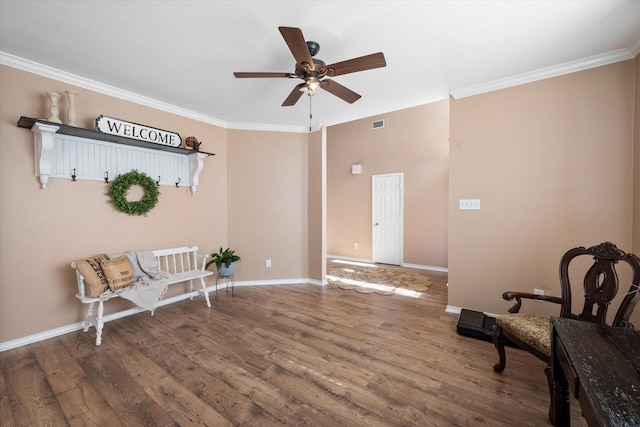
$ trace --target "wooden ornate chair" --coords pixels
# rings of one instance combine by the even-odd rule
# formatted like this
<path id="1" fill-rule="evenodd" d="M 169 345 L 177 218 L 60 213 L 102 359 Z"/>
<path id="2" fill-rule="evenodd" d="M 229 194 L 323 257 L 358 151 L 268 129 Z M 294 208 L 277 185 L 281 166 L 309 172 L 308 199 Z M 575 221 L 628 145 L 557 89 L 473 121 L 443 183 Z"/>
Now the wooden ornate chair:
<path id="1" fill-rule="evenodd" d="M 541 316 L 518 314 L 522 304 L 522 299 L 529 299 L 560 304 L 560 317 L 607 324 L 607 310 L 611 302 L 616 296 L 618 289 L 618 276 L 615 265 L 622 261 L 630 265 L 633 276 L 631 287 L 626 295 L 620 297 L 621 303 L 610 326 L 634 328 L 629 321 L 632 311 L 640 300 L 640 258 L 633 254 L 627 254 L 608 241 L 589 248 L 577 247 L 566 252 L 561 259 L 559 270 L 561 289 L 561 297 L 514 292 L 504 292 L 503 299 L 510 301 L 515 300 L 515 305 L 508 310 L 509 314 L 498 316 L 493 334 L 493 341 L 499 356 L 499 362 L 493 366 L 494 372 L 502 372 L 506 366 L 505 345 L 512 343 L 518 347 L 529 352 L 547 364 L 544 371 L 548 379 L 551 402 L 549 410 L 549 419 L 553 425 L 553 380 L 550 367 L 551 353 L 550 318 Z M 591 256 L 594 261 L 584 276 L 582 288 L 584 295 L 584 304 L 581 312 L 577 314 L 572 313 L 572 298 L 569 268 L 581 263 L 574 260 L 586 258 Z"/>

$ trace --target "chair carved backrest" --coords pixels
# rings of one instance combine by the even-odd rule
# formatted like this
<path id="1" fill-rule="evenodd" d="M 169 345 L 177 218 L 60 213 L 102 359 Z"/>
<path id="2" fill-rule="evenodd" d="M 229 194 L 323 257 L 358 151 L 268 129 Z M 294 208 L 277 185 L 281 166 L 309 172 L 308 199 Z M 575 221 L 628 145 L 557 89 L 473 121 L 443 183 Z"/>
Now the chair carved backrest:
<path id="1" fill-rule="evenodd" d="M 579 247 L 568 251 L 562 258 L 560 264 L 560 275 L 562 298 L 561 317 L 571 318 L 603 324 L 607 324 L 606 317 L 609 306 L 618 293 L 619 281 L 616 266 L 619 262 L 627 263 L 631 268 L 633 278 L 628 293 L 624 296 L 611 326 L 618 327 L 634 327 L 628 320 L 633 310 L 640 300 L 640 294 L 638 290 L 640 283 L 640 258 L 633 254 L 628 254 L 616 247 L 613 243 L 605 242 L 589 248 Z M 592 256 L 595 263 L 588 269 L 583 281 L 584 305 L 581 313 L 577 314 L 572 313 L 571 281 L 569 271 L 571 262 L 581 256 Z"/>

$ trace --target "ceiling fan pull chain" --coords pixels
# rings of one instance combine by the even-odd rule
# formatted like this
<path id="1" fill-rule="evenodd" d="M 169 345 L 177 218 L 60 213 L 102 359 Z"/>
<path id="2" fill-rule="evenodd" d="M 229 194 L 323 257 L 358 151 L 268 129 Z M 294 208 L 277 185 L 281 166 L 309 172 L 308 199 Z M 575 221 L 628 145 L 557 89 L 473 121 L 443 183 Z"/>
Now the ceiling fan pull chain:
<path id="1" fill-rule="evenodd" d="M 310 106 L 309 123 L 309 132 L 311 132 L 312 128 L 312 96 L 309 96 Z"/>

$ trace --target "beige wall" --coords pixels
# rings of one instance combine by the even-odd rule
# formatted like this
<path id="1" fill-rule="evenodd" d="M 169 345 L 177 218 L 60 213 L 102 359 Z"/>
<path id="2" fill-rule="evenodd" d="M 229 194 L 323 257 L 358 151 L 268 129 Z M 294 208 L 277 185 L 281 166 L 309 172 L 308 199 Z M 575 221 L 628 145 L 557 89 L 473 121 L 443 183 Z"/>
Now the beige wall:
<path id="1" fill-rule="evenodd" d="M 576 246 L 588 246 L 610 240 L 626 251 L 632 250 L 633 202 L 633 118 L 635 69 L 633 60 L 614 64 L 451 102 L 449 237 L 449 305 L 497 313 L 504 313 L 510 305 L 501 299 L 502 292 L 508 290 L 532 292 L 534 288 L 542 288 L 549 294 L 560 295 L 557 271 L 559 259 L 565 251 Z M 458 211 L 457 205 L 459 198 L 480 198 L 482 207 L 481 211 Z M 541 311 L 544 304 L 529 304 L 527 311 Z"/>
<path id="2" fill-rule="evenodd" d="M 228 174 L 229 242 L 243 258 L 235 280 L 276 280 L 306 278 L 308 273 L 308 217 L 307 180 L 308 159 L 307 134 L 276 132 L 234 131 L 228 131 Z M 272 267 L 267 269 L 264 262 L 269 258 L 272 262 Z"/>
<path id="3" fill-rule="evenodd" d="M 364 259 L 372 259 L 372 175 L 404 172 L 404 263 L 443 268 L 447 267 L 448 176 L 449 170 L 448 149 L 449 101 L 445 100 L 429 104 L 329 127 L 327 142 L 327 254 Z M 373 130 L 371 121 L 385 119 L 384 128 Z M 351 175 L 351 165 L 362 164 L 362 174 Z M 359 245 L 359 249 L 354 249 L 355 240 Z"/>

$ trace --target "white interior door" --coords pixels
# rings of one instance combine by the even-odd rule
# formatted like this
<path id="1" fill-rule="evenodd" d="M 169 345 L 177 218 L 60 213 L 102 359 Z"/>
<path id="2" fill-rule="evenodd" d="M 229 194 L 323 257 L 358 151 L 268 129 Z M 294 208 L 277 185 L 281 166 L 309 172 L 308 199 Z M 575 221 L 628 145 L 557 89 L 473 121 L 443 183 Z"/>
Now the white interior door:
<path id="1" fill-rule="evenodd" d="M 394 174 L 373 175 L 373 204 L 372 208 L 373 262 L 398 265 L 402 265 L 403 231 L 403 173 L 394 173 Z"/>

